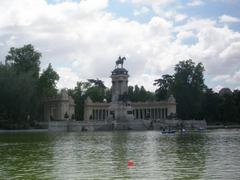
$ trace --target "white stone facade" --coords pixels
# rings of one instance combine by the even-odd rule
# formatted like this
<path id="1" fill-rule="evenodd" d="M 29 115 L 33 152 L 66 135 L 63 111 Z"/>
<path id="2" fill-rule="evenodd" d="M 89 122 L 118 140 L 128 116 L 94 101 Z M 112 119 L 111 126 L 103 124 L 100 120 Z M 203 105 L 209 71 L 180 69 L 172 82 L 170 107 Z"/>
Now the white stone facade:
<path id="1" fill-rule="evenodd" d="M 149 120 L 154 121 L 172 118 L 176 116 L 176 105 L 175 98 L 172 96 L 169 97 L 167 101 L 138 102 L 131 102 L 127 101 L 128 85 L 128 79 L 129 77 L 128 72 L 125 68 L 121 67 L 122 68 L 116 67 L 112 72 L 111 76 L 112 82 L 112 103 L 104 103 L 94 102 L 88 97 L 85 102 L 84 111 L 84 121 L 105 121 L 105 122 L 109 121 L 124 122 L 138 120 Z"/>
<path id="2" fill-rule="evenodd" d="M 142 102 L 134 102 L 130 103 L 134 119 L 135 120 L 143 119 L 144 120 L 163 120 L 168 119 L 175 116 L 176 114 L 176 102 L 171 97 L 166 101 L 162 101 Z M 88 99 L 85 103 L 84 118 L 85 121 L 107 121 L 110 115 L 110 109 L 111 103 L 104 103 L 92 102 L 89 97 Z"/>
<path id="3" fill-rule="evenodd" d="M 53 120 L 57 121 L 62 120 L 66 120 L 73 119 L 74 117 L 75 111 L 75 107 L 74 100 L 69 96 L 65 90 L 64 90 L 62 91 L 61 91 L 60 95 L 54 97 L 46 98 L 44 100 L 44 120 L 47 121 Z M 66 115 L 67 113 L 67 117 Z"/>

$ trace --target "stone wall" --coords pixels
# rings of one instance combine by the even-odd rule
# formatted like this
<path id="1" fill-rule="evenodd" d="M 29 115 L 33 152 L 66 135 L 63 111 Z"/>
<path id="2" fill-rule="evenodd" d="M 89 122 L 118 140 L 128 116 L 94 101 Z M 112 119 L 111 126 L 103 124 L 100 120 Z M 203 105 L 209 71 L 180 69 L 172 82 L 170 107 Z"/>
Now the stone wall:
<path id="1" fill-rule="evenodd" d="M 123 130 L 153 130 L 172 129 L 179 130 L 181 127 L 187 130 L 193 130 L 206 129 L 207 125 L 205 120 L 161 120 L 154 122 L 147 120 L 139 120 L 141 119 L 137 120 L 113 124 L 112 122 L 98 121 L 85 122 L 83 121 L 50 121 L 49 124 L 49 131 L 73 132 L 90 131 L 98 131 Z"/>
<path id="2" fill-rule="evenodd" d="M 73 99 L 69 96 L 68 95 L 66 91 L 61 91 L 61 92 L 58 96 L 45 98 L 43 101 L 44 107 L 44 121 L 57 120 L 65 120 L 65 114 L 69 115 L 67 119 L 71 119 L 75 112 L 75 104 Z"/>
<path id="3" fill-rule="evenodd" d="M 171 115 L 175 115 L 176 113 L 176 103 L 174 98 L 170 96 L 168 100 L 166 101 L 159 101 L 139 102 L 128 102 L 129 106 L 133 112 L 134 119 L 148 119 L 152 120 L 161 119 L 168 119 Z M 85 102 L 84 109 L 84 121 L 105 120 L 107 120 L 110 115 L 110 107 L 117 106 L 117 104 L 106 103 L 92 102 L 92 100 L 88 97 Z"/>

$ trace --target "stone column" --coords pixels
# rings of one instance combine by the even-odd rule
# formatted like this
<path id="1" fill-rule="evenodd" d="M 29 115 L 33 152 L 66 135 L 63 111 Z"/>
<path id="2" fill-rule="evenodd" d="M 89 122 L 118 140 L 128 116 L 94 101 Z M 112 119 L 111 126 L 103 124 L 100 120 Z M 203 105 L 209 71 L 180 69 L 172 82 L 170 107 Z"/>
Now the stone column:
<path id="1" fill-rule="evenodd" d="M 101 118 L 101 109 L 98 109 L 98 119 L 100 122 Z"/>
<path id="2" fill-rule="evenodd" d="M 167 120 L 168 114 L 168 108 L 165 108 L 165 112 L 166 118 Z"/>
<path id="3" fill-rule="evenodd" d="M 154 108 L 152 108 L 153 119 L 154 121 L 155 117 Z"/>
<path id="4" fill-rule="evenodd" d="M 98 115 L 98 109 L 94 110 L 96 111 L 96 121 L 97 121 L 99 116 Z"/>
<path id="5" fill-rule="evenodd" d="M 106 110 L 104 109 L 102 109 L 102 120 L 105 120 L 106 118 Z"/>
<path id="6" fill-rule="evenodd" d="M 155 115 L 155 119 L 159 118 L 158 117 L 157 110 L 155 107 L 154 111 Z"/>
<path id="7" fill-rule="evenodd" d="M 107 119 L 105 117 L 105 110 L 104 108 L 102 114 L 103 112 L 103 120 Z"/>
<path id="8" fill-rule="evenodd" d="M 161 115 L 161 119 L 163 119 L 163 117 L 162 108 L 160 108 Z"/>
<path id="9" fill-rule="evenodd" d="M 165 112 L 163 107 L 162 110 L 163 119 L 165 119 Z"/>
<path id="10" fill-rule="evenodd" d="M 95 114 L 94 109 L 92 109 L 92 120 L 94 120 L 94 118 Z"/>
<path id="11" fill-rule="evenodd" d="M 100 119 L 100 109 L 98 109 L 98 122 Z"/>
<path id="12" fill-rule="evenodd" d="M 103 116 L 102 109 L 100 109 L 100 120 L 103 120 Z"/>
<path id="13" fill-rule="evenodd" d="M 147 110 L 148 118 L 151 119 L 150 109 L 148 108 Z"/>
<path id="14" fill-rule="evenodd" d="M 159 107 L 159 116 L 161 120 L 162 118 L 161 107 L 160 109 Z"/>
<path id="15" fill-rule="evenodd" d="M 152 112 L 152 108 L 148 109 L 150 110 L 150 118 L 152 121 L 153 117 Z"/>

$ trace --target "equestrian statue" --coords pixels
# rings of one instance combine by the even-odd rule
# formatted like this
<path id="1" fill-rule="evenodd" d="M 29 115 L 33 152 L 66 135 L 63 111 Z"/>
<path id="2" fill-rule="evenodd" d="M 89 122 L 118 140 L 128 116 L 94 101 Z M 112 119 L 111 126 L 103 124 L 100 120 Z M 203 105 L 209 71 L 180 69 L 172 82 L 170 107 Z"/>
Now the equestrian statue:
<path id="1" fill-rule="evenodd" d="M 118 60 L 116 62 L 116 67 L 114 68 L 118 68 L 118 65 L 121 65 L 121 68 L 123 68 L 123 64 L 126 59 L 127 58 L 119 56 Z"/>

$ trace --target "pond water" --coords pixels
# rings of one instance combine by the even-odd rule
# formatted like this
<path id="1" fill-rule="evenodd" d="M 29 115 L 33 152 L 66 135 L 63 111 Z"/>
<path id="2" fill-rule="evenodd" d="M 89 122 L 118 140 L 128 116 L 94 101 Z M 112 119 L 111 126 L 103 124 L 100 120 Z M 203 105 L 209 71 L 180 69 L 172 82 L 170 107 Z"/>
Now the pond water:
<path id="1" fill-rule="evenodd" d="M 37 132 L 0 133 L 0 179 L 102 179 L 222 179 L 226 180 L 233 179 L 240 179 L 240 130 L 236 129 L 230 130 L 213 130 L 205 132 L 170 135 L 163 135 L 157 131 L 130 131 L 108 132 L 57 133 Z M 128 160 L 132 160 L 136 166 L 128 167 Z"/>

